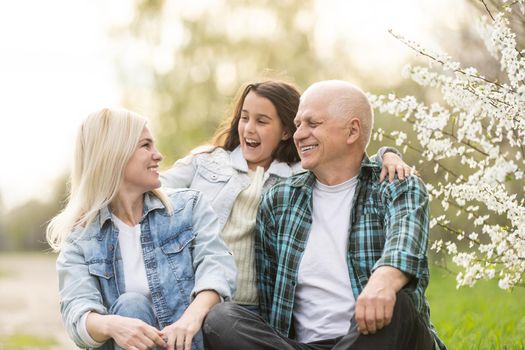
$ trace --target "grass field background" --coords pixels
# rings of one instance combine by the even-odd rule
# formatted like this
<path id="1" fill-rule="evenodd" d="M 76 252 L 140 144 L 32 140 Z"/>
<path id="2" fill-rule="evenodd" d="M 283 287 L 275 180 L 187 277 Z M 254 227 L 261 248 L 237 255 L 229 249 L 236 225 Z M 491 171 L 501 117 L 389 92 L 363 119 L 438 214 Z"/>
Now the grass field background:
<path id="1" fill-rule="evenodd" d="M 431 279 L 427 294 L 431 309 L 431 318 L 441 338 L 450 350 L 463 349 L 514 349 L 525 350 L 525 288 L 515 288 L 512 292 L 501 290 L 495 281 L 481 281 L 472 288 L 464 287 L 457 291 L 455 277 L 439 267 L 431 267 Z"/>
<path id="2" fill-rule="evenodd" d="M 517 288 L 512 292 L 504 291 L 498 288 L 496 282 L 481 282 L 473 288 L 464 288 L 456 290 L 454 276 L 437 267 L 431 267 L 431 281 L 427 293 L 431 309 L 431 318 L 440 336 L 450 350 L 513 349 L 525 350 L 525 288 Z M 52 254 L 25 253 L 21 254 L 0 254 L 0 331 L 0 350 L 66 350 L 75 348 L 65 333 L 59 314 L 55 258 Z"/>

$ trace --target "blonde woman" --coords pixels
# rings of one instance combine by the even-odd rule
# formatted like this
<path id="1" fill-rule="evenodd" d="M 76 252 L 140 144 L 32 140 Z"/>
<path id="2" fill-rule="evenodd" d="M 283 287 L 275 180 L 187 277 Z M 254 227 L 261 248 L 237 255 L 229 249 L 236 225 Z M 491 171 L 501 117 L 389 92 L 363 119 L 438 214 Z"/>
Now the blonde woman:
<path id="1" fill-rule="evenodd" d="M 229 300 L 233 292 L 236 273 L 233 257 L 218 235 L 220 227 L 216 216 L 207 202 L 199 192 L 187 189 L 164 192 L 159 189 L 160 183 L 158 169 L 162 156 L 156 148 L 145 118 L 126 110 L 103 109 L 87 117 L 80 129 L 77 137 L 69 200 L 64 210 L 52 220 L 47 230 L 48 243 L 59 253 L 57 261 L 59 280 L 61 312 L 69 335 L 79 347 L 111 349 L 149 349 L 157 347 L 171 349 L 204 349 L 200 330 L 203 320 L 210 308 L 222 299 Z"/>

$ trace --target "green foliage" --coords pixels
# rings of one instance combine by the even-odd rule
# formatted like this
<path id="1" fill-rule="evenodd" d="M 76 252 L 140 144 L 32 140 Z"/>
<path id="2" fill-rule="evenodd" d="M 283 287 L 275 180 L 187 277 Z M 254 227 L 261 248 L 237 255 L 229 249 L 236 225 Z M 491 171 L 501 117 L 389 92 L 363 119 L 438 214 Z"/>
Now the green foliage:
<path id="1" fill-rule="evenodd" d="M 0 350 L 20 350 L 39 349 L 43 350 L 48 349 L 58 344 L 57 343 L 56 339 L 52 337 L 39 337 L 34 335 L 22 333 L 17 333 L 7 336 L 0 336 Z"/>
<path id="2" fill-rule="evenodd" d="M 187 153 L 195 146 L 209 140 L 222 119 L 229 114 L 229 107 L 236 92 L 242 84 L 266 78 L 280 78 L 296 83 L 300 89 L 317 80 L 331 78 L 348 79 L 352 61 L 347 53 L 343 53 L 343 47 L 339 44 L 327 57 L 326 52 L 320 53 L 314 43 L 316 21 L 312 1 L 294 0 L 274 2 L 264 1 L 231 0 L 224 4 L 197 9 L 186 4 L 164 1 L 161 6 L 157 0 L 154 6 L 145 7 L 146 1 L 137 2 L 133 31 L 135 44 L 153 53 L 152 62 L 144 64 L 140 71 L 148 75 L 151 102 L 144 104 L 153 106 L 153 110 L 148 110 L 147 114 L 155 113 L 157 125 L 155 132 L 159 146 L 166 158 L 163 166 L 169 166 L 174 160 Z M 138 96 L 136 87 L 126 77 L 132 76 L 133 72 L 123 73 L 123 84 L 125 92 L 125 105 L 132 109 L 140 109 L 140 101 L 145 95 Z M 180 34 L 183 38 L 160 51 L 168 37 Z M 164 61 L 163 65 L 155 64 L 157 59 Z"/>
<path id="3" fill-rule="evenodd" d="M 31 200 L 11 210 L 5 216 L 4 225 L 0 219 L 0 232 L 5 229 L 5 234 L 0 236 L 0 251 L 11 250 L 44 250 L 49 248 L 46 242 L 45 235 L 45 228 L 49 220 L 57 214 L 61 208 L 66 194 L 66 177 L 62 176 L 57 180 L 55 189 L 49 201 L 45 202 L 37 200 Z"/>
<path id="4" fill-rule="evenodd" d="M 449 349 L 525 349 L 525 302 L 525 289 L 517 288 L 511 292 L 501 290 L 495 281 L 480 281 L 475 288 L 464 288 L 457 290 L 454 277 L 440 268 L 433 267 L 431 271 L 431 279 L 427 294 L 431 310 L 431 319 L 441 338 Z"/>

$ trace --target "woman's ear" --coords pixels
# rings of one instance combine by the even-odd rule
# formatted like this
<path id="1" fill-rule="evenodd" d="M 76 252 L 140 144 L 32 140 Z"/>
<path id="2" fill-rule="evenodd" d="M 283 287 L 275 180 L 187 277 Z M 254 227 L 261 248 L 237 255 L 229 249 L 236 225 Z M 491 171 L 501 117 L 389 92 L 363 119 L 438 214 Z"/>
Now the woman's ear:
<path id="1" fill-rule="evenodd" d="M 287 131 L 283 131 L 281 139 L 281 141 L 285 141 L 289 139 L 290 137 L 290 133 Z"/>

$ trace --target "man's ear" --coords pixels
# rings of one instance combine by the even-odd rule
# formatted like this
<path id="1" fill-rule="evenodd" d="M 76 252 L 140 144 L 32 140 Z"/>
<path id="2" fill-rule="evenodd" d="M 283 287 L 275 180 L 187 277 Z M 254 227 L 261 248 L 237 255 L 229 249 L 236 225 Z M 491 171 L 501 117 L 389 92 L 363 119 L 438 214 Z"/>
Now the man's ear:
<path id="1" fill-rule="evenodd" d="M 356 142 L 360 137 L 361 129 L 361 122 L 359 118 L 353 118 L 349 121 L 347 131 L 348 131 L 347 144 L 352 144 Z"/>

